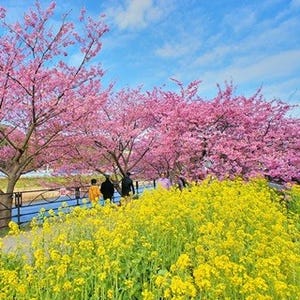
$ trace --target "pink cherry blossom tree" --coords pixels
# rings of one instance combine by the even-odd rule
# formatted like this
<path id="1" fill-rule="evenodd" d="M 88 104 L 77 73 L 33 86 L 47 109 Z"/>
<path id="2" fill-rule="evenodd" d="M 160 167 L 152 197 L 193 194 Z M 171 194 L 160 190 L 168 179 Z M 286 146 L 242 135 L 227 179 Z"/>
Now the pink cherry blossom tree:
<path id="1" fill-rule="evenodd" d="M 182 173 L 186 175 L 191 175 L 192 173 L 190 161 L 201 160 L 202 149 L 198 138 L 193 137 L 191 130 L 192 123 L 200 120 L 194 120 L 194 114 L 193 110 L 199 108 L 199 103 L 205 103 L 203 99 L 199 96 L 198 89 L 200 81 L 194 81 L 185 87 L 179 82 L 174 80 L 178 88 L 178 92 L 161 89 L 156 89 L 156 106 L 152 105 L 155 110 L 154 114 L 156 115 L 157 122 L 155 126 L 155 131 L 157 136 L 155 145 L 147 154 L 144 161 L 144 168 L 149 176 L 156 179 L 162 171 L 168 173 L 172 178 L 175 174 Z M 188 146 L 194 142 L 198 145 L 193 148 Z M 200 127 L 202 125 L 197 123 Z"/>
<path id="2" fill-rule="evenodd" d="M 294 164 L 297 155 L 295 151 L 299 138 L 299 119 L 288 118 L 287 114 L 290 108 L 287 104 L 277 100 L 270 101 L 266 101 L 259 90 L 252 97 L 235 96 L 233 86 L 229 85 L 223 90 L 220 89 L 216 98 L 211 101 L 211 108 L 210 119 L 208 123 L 209 134 L 202 132 L 206 139 L 207 149 L 207 157 L 211 163 L 210 171 L 218 177 L 231 177 L 240 176 L 244 178 L 256 176 L 262 176 L 278 177 L 285 181 L 289 181 L 296 177 L 299 172 L 299 165 Z"/>
<path id="3" fill-rule="evenodd" d="M 43 9 L 37 1 L 35 6 L 25 14 L 23 20 L 12 24 L 6 22 L 6 12 L 5 8 L 0 8 L 1 29 L 4 33 L 0 39 L 0 170 L 7 178 L 7 184 L 6 193 L 12 193 L 16 183 L 22 174 L 38 169 L 46 164 L 63 158 L 72 146 L 70 142 L 81 123 L 92 117 L 96 107 L 101 106 L 105 101 L 105 95 L 101 87 L 101 79 L 103 75 L 103 71 L 100 65 L 91 64 L 92 59 L 96 57 L 102 47 L 101 38 L 108 29 L 101 16 L 97 21 L 87 17 L 83 9 L 76 24 L 67 21 L 68 13 L 62 17 L 60 25 L 53 21 L 55 9 L 55 2 L 51 3 L 47 9 Z M 9 221 L 13 197 L 9 196 L 1 198 L 1 208 L 9 208 L 0 211 L 1 227 Z M 71 60 L 74 53 L 77 57 L 76 61 Z"/>
<path id="4" fill-rule="evenodd" d="M 179 92 L 169 91 L 157 88 L 150 92 L 143 93 L 140 89 L 130 90 L 122 90 L 108 95 L 109 100 L 102 106 L 98 108 L 98 112 L 94 119 L 90 119 L 80 128 L 83 132 L 78 132 L 77 136 L 80 140 L 73 142 L 73 159 L 67 166 L 77 170 L 86 170 L 97 171 L 101 173 L 109 172 L 123 175 L 128 171 L 133 171 L 140 178 L 156 178 L 161 171 L 166 171 L 172 176 L 177 173 L 183 173 L 191 179 L 202 178 L 209 174 L 219 178 L 240 176 L 244 178 L 255 176 L 268 176 L 288 181 L 299 177 L 299 118 L 289 118 L 287 114 L 290 108 L 287 104 L 279 101 L 266 101 L 259 90 L 251 98 L 234 94 L 234 86 L 226 85 L 224 89 L 219 88 L 219 92 L 215 98 L 205 100 L 200 97 L 198 90 L 200 82 L 196 81 L 185 87 L 178 81 Z"/>
<path id="5" fill-rule="evenodd" d="M 227 85 L 223 91 L 220 87 L 218 95 L 214 99 L 205 101 L 197 96 L 197 83 L 193 87 L 193 99 L 184 99 L 185 93 L 183 88 L 180 93 L 166 93 L 164 98 L 172 99 L 173 109 L 163 114 L 160 124 L 160 145 L 156 145 L 154 151 L 148 153 L 147 158 L 148 163 L 157 169 L 163 167 L 172 172 L 184 170 L 193 178 L 204 177 L 209 173 L 219 178 L 240 176 L 244 178 L 255 176 L 267 176 L 287 181 L 299 178 L 299 137 L 300 132 L 299 119 L 287 117 L 290 108 L 287 104 L 280 101 L 265 101 L 260 91 L 250 97 L 238 96 L 234 95 L 234 89 L 232 85 Z"/>
<path id="6" fill-rule="evenodd" d="M 109 173 L 114 175 L 114 180 L 118 180 L 128 172 L 134 173 L 140 180 L 143 175 L 142 162 L 146 154 L 154 146 L 156 139 L 156 133 L 152 130 L 156 120 L 152 113 L 151 107 L 153 102 L 153 93 L 142 92 L 141 88 L 131 89 L 127 88 L 116 92 L 112 92 L 108 95 L 106 103 L 97 109 L 97 116 L 85 122 L 81 128 L 82 132 L 77 136 L 81 139 L 74 143 L 73 154 L 70 158 L 68 165 L 69 171 L 80 170 L 95 172 L 102 174 Z"/>

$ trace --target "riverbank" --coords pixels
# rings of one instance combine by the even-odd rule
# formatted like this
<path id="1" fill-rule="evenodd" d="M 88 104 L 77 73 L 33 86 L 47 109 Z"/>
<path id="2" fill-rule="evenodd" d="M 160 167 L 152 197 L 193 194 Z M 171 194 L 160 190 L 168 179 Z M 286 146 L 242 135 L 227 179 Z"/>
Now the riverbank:
<path id="1" fill-rule="evenodd" d="M 90 184 L 91 177 L 97 178 L 102 176 L 99 174 L 96 175 L 91 175 L 57 176 L 49 176 L 27 177 L 21 177 L 17 182 L 14 191 L 16 192 L 25 191 L 29 191 L 43 189 L 58 187 L 79 186 L 86 185 Z M 0 190 L 3 190 L 5 192 L 7 184 L 7 178 L 3 177 L 0 177 Z"/>

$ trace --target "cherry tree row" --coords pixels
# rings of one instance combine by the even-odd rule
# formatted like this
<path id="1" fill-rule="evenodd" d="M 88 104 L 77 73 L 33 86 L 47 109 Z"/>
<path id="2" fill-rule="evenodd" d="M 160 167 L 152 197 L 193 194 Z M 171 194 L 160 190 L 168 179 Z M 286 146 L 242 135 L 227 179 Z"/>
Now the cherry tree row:
<path id="1" fill-rule="evenodd" d="M 203 99 L 198 91 L 200 81 L 191 82 L 187 87 L 175 81 L 173 91 L 158 87 L 146 92 L 141 88 L 115 89 L 113 84 L 106 88 L 102 87 L 103 68 L 96 62 L 102 46 L 102 38 L 109 30 L 102 17 L 92 19 L 82 10 L 76 23 L 68 22 L 68 13 L 62 17 L 60 25 L 53 20 L 56 5 L 54 1 L 44 10 L 38 2 L 24 15 L 23 19 L 12 24 L 6 22 L 6 8 L 0 7 L 1 38 L 0 43 L 0 172 L 8 178 L 6 193 L 12 193 L 20 176 L 48 165 L 57 170 L 67 172 L 112 172 L 123 176 L 129 170 L 141 178 L 154 178 L 163 170 L 173 174 L 183 172 L 189 178 L 198 179 L 210 174 L 219 178 L 240 176 L 244 178 L 261 175 L 288 181 L 299 179 L 300 119 L 287 117 L 290 107 L 285 103 L 278 101 L 266 101 L 260 91 L 249 97 L 235 95 L 234 87 L 230 85 L 218 89 L 217 96 L 212 99 Z M 8 197 L 0 204 L 7 208 L 12 207 L 12 198 Z M 6 218 L 9 211 L 4 211 L 0 216 Z M 72 59 L 75 52 L 77 60 Z"/>

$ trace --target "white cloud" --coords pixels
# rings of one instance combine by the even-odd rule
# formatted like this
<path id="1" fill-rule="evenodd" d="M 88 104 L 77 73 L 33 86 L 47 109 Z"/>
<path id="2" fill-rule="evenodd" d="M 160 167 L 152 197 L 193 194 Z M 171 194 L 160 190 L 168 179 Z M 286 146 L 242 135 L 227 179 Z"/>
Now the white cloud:
<path id="1" fill-rule="evenodd" d="M 200 56 L 195 60 L 194 65 L 198 67 L 203 66 L 207 66 L 211 64 L 218 65 L 221 61 L 223 64 L 223 60 L 225 56 L 233 53 L 236 46 L 234 45 L 220 45 L 211 50 L 212 51 L 207 52 Z"/>
<path id="2" fill-rule="evenodd" d="M 291 3 L 291 7 L 294 8 L 299 8 L 300 6 L 300 0 L 292 0 Z"/>
<path id="3" fill-rule="evenodd" d="M 157 1 L 157 3 L 153 0 L 127 0 L 125 6 L 120 5 L 116 7 L 108 9 L 108 14 L 112 17 L 116 25 L 122 30 L 124 30 L 128 28 L 133 29 L 143 28 L 147 26 L 152 22 L 160 19 L 168 10 L 168 6 L 172 1 Z"/>
<path id="4" fill-rule="evenodd" d="M 147 11 L 151 10 L 152 6 L 152 1 L 150 0 L 143 0 L 141 1 L 137 0 L 133 0 L 128 3 L 128 7 L 124 10 L 120 10 L 116 15 L 115 20 L 118 25 L 121 29 L 125 29 L 128 27 L 145 27 L 147 23 L 146 22 L 146 15 Z"/>
<path id="5" fill-rule="evenodd" d="M 299 79 L 298 77 L 295 77 L 288 80 L 283 81 L 279 83 L 273 84 L 271 84 L 263 86 L 262 92 L 266 99 L 280 99 L 285 102 L 293 106 L 292 111 L 291 109 L 290 115 L 295 117 L 300 118 L 300 88 Z M 297 85 L 299 88 L 295 88 Z"/>
<path id="6" fill-rule="evenodd" d="M 173 22 L 166 22 L 165 24 L 161 24 L 158 30 L 161 29 L 161 32 L 158 33 L 159 35 L 161 45 L 157 45 L 154 51 L 155 55 L 162 58 L 172 58 L 191 57 L 200 49 L 202 44 L 208 40 L 205 38 L 204 25 L 206 21 L 205 17 L 199 13 L 196 19 L 193 14 L 196 12 L 186 11 L 184 14 L 184 18 L 182 18 L 183 13 L 182 12 L 175 14 Z"/>
<path id="7" fill-rule="evenodd" d="M 271 98 L 279 98 L 292 104 L 296 104 L 300 105 L 300 93 L 299 79 L 298 77 L 295 77 L 291 78 L 281 82 L 277 82 L 273 84 L 268 84 L 263 86 L 263 92 Z M 299 88 L 295 88 L 297 85 Z"/>
<path id="8" fill-rule="evenodd" d="M 198 39 L 190 36 L 186 36 L 186 37 L 179 38 L 180 42 L 165 42 L 163 46 L 155 50 L 155 54 L 160 57 L 165 58 L 172 58 L 181 57 L 185 55 L 190 55 L 196 51 L 199 48 L 200 42 Z"/>
<path id="9" fill-rule="evenodd" d="M 251 59 L 255 61 L 259 60 L 266 55 L 267 51 L 270 56 L 276 54 L 283 45 L 285 49 L 291 49 L 296 48 L 299 40 L 297 30 L 293 29 L 300 27 L 300 19 L 290 17 L 292 18 L 287 19 L 276 25 L 273 24 L 272 20 L 268 20 L 257 24 L 253 27 L 253 32 L 251 32 L 247 35 L 240 37 L 240 39 L 232 40 L 224 42 L 222 35 L 217 35 L 212 47 L 206 52 L 202 53 L 194 60 L 193 64 L 195 68 L 202 67 L 219 67 L 220 64 L 228 63 L 228 61 L 236 61 L 240 60 L 245 61 L 250 61 Z"/>
<path id="10" fill-rule="evenodd" d="M 181 56 L 185 54 L 189 51 L 189 47 L 186 46 L 186 44 L 182 44 L 174 45 L 170 43 L 165 43 L 163 46 L 155 51 L 155 54 L 161 57 L 167 58 L 170 57 L 172 58 Z"/>
<path id="11" fill-rule="evenodd" d="M 268 48 L 273 47 L 277 45 L 283 45 L 283 43 L 290 43 L 294 40 L 299 38 L 298 32 L 294 29 L 299 28 L 300 24 L 300 19 L 295 17 L 290 18 L 283 21 L 279 24 L 274 24 L 270 21 L 265 28 L 261 28 L 263 29 L 261 33 L 254 36 L 248 41 L 254 43 L 259 46 L 267 47 Z M 259 30 L 262 26 L 258 27 Z"/>
<path id="12" fill-rule="evenodd" d="M 290 76 L 295 72 L 300 70 L 300 50 L 292 50 L 273 55 L 266 56 L 265 58 L 254 62 L 254 64 L 251 59 L 247 64 L 233 64 L 228 67 L 215 72 L 208 72 L 204 74 L 204 78 L 211 82 L 223 82 L 224 80 L 228 80 L 233 79 L 234 82 L 238 83 L 242 83 L 254 81 L 263 83 L 265 79 L 266 80 L 275 80 L 282 76 Z"/>
<path id="13" fill-rule="evenodd" d="M 256 15 L 254 11 L 253 11 L 249 8 L 243 8 L 226 15 L 223 20 L 225 24 L 229 25 L 233 30 L 235 32 L 241 32 L 242 30 L 250 28 L 256 21 Z"/>

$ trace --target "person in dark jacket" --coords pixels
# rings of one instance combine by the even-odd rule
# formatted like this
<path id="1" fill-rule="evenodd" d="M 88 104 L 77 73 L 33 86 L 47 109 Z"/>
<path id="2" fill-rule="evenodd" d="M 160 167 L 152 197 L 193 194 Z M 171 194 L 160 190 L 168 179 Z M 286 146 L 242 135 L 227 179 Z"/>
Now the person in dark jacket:
<path id="1" fill-rule="evenodd" d="M 114 186 L 113 184 L 110 180 L 110 176 L 109 175 L 105 175 L 106 180 L 101 184 L 100 190 L 103 196 L 104 201 L 105 200 L 109 199 L 112 203 L 113 199 L 114 191 Z"/>
<path id="2" fill-rule="evenodd" d="M 134 196 L 135 192 L 133 181 L 130 177 L 131 174 L 128 172 L 127 172 L 125 177 L 123 177 L 121 184 L 121 189 L 122 197 L 130 196 L 129 195 L 131 191 Z"/>

